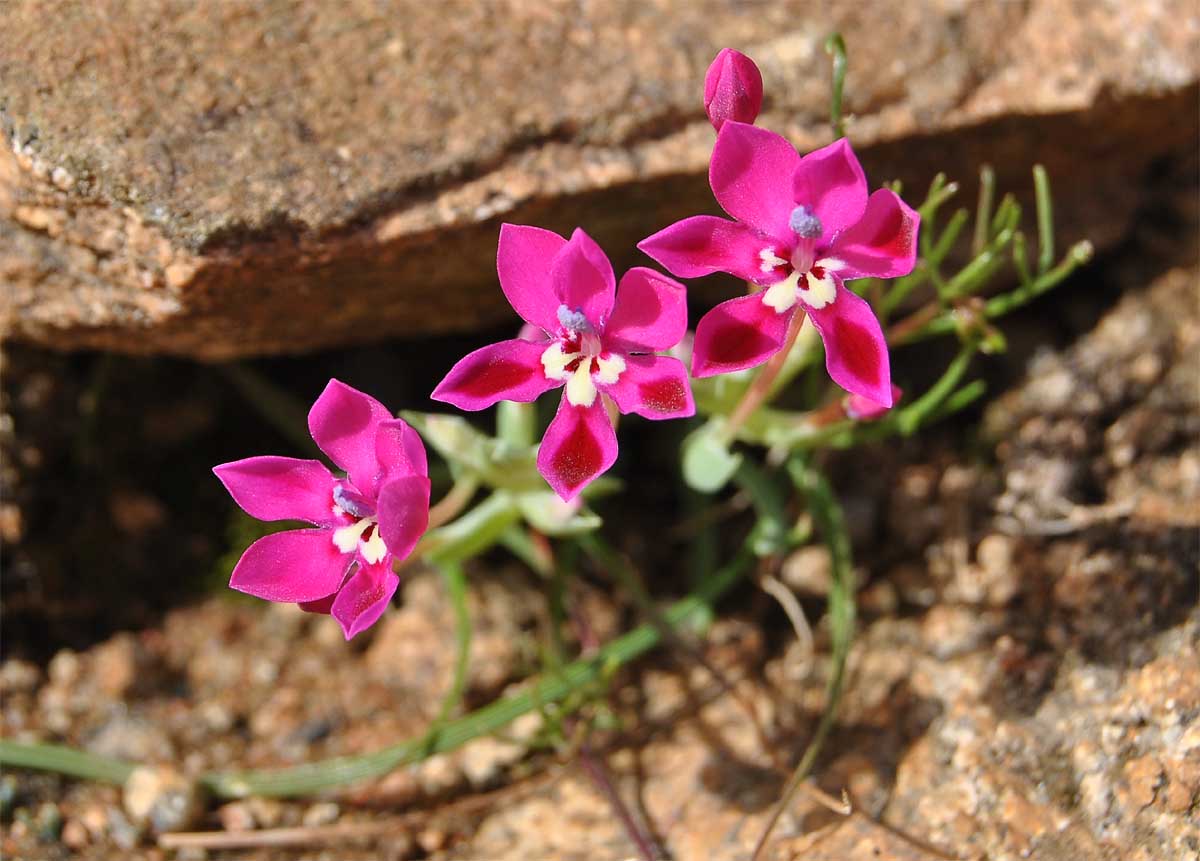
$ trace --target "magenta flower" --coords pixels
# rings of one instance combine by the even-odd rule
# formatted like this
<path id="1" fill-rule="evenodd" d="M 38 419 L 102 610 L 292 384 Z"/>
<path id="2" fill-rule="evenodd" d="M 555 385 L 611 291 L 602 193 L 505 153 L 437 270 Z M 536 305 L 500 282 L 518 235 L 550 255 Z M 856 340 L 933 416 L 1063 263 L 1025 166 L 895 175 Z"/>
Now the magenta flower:
<path id="1" fill-rule="evenodd" d="M 528 324 L 523 337 L 483 347 L 458 361 L 431 396 L 465 410 L 481 410 L 501 400 L 529 402 L 550 389 L 565 386 L 564 398 L 541 443 L 537 461 L 540 472 L 563 500 L 572 500 L 589 482 L 612 466 L 617 454 L 616 435 L 603 403 L 606 396 L 621 413 L 636 413 L 651 420 L 693 416 L 694 404 L 685 367 L 679 360 L 654 354 L 677 345 L 687 327 L 685 288 L 678 283 L 647 268 L 633 268 L 623 276 L 618 289 L 611 264 L 597 244 L 579 228 L 568 240 L 550 231 L 534 227 L 505 224 L 501 228 L 497 259 L 498 278 L 509 303 Z"/>
<path id="2" fill-rule="evenodd" d="M 758 68 L 746 55 L 726 47 L 719 52 L 706 73 L 704 103 L 707 116 L 718 133 L 723 124 L 728 120 L 752 124 L 759 114 L 763 98 L 763 82 Z"/>
<path id="3" fill-rule="evenodd" d="M 392 563 L 408 556 L 427 527 L 430 493 L 425 450 L 416 432 L 376 400 L 336 380 L 331 380 L 308 414 L 309 430 L 316 443 L 346 475 L 337 478 L 320 461 L 274 456 L 254 457 L 220 465 L 213 470 L 238 505 L 251 516 L 264 521 L 301 520 L 317 528 L 278 532 L 259 539 L 246 550 L 232 572 L 230 587 L 270 601 L 299 603 L 306 611 L 330 613 L 341 624 L 347 640 L 373 624 L 386 608 L 399 584 Z"/>
<path id="4" fill-rule="evenodd" d="M 888 354 L 881 328 L 868 303 L 843 286 L 843 281 L 864 277 L 892 278 L 908 274 L 914 267 L 919 216 L 890 190 L 881 189 L 868 196 L 864 173 L 848 142 L 842 139 L 801 158 L 788 141 L 775 133 L 730 120 L 720 130 L 710 163 L 710 183 L 717 200 L 734 221 L 712 216 L 689 217 L 642 241 L 638 247 L 679 277 L 693 278 L 723 270 L 766 289 L 722 303 L 702 318 L 696 330 L 692 376 L 705 377 L 760 365 L 783 346 L 792 317 L 799 311 L 808 313 L 823 340 L 829 374 L 842 388 L 888 407 L 892 403 Z"/>

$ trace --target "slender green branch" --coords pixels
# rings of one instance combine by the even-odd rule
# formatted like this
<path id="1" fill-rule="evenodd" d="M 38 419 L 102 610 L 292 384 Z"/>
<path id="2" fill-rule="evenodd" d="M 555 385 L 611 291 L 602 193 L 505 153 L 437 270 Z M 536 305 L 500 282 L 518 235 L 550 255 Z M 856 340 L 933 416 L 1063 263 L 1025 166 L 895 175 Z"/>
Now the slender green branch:
<path id="1" fill-rule="evenodd" d="M 832 56 L 832 86 L 830 106 L 830 120 L 835 139 L 845 137 L 844 125 L 842 115 L 842 106 L 844 83 L 847 66 L 847 53 L 844 41 L 840 33 L 833 33 L 827 38 L 824 46 L 826 52 Z"/>
<path id="2" fill-rule="evenodd" d="M 279 770 L 208 773 L 199 780 L 217 798 L 233 798 L 253 795 L 286 797 L 301 796 L 383 775 L 402 765 L 416 763 L 433 754 L 451 751 L 478 737 L 495 732 L 522 715 L 535 710 L 539 704 L 562 703 L 575 691 L 602 678 L 611 666 L 626 664 L 653 648 L 661 639 L 656 627 L 646 624 L 605 645 L 589 658 L 576 661 L 548 676 L 534 681 L 523 691 L 503 698 L 443 726 L 431 745 L 424 736 L 368 754 L 335 758 Z M 55 746 L 0 740 L 0 765 L 54 771 L 88 779 L 122 783 L 136 765 Z M 674 630 L 705 622 L 711 615 L 711 605 L 743 575 L 752 557 L 744 551 L 686 597 L 665 610 L 662 616 Z"/>
<path id="3" fill-rule="evenodd" d="M 1040 164 L 1033 167 L 1039 242 L 1038 271 L 1039 275 L 1046 273 L 1052 267 L 1055 255 L 1052 200 L 1047 173 L 1044 167 Z"/>
<path id="4" fill-rule="evenodd" d="M 806 497 L 809 509 L 830 550 L 832 579 L 828 607 L 831 640 L 830 673 L 826 686 L 826 704 L 817 728 L 755 847 L 751 859 L 759 857 L 781 815 L 790 805 L 797 791 L 808 776 L 835 722 L 845 682 L 846 664 L 855 628 L 855 607 L 851 547 L 843 512 L 826 480 L 800 457 L 793 457 L 788 464 L 788 471 L 797 487 Z"/>
<path id="5" fill-rule="evenodd" d="M 980 172 L 980 187 L 972 245 L 972 252 L 977 255 L 981 253 L 987 244 L 995 189 L 995 173 L 990 165 L 984 165 Z"/>
<path id="6" fill-rule="evenodd" d="M 60 745 L 18 742 L 0 738 L 0 766 L 24 768 L 54 772 L 76 778 L 114 784 L 123 784 L 136 767 L 136 764 L 89 753 Z"/>
<path id="7" fill-rule="evenodd" d="M 448 718 L 461 703 L 465 692 L 468 676 L 472 635 L 472 628 L 468 605 L 467 581 L 461 565 L 456 563 L 447 563 L 439 566 L 455 618 L 456 658 L 451 686 L 446 694 L 426 736 L 426 748 L 432 750 Z"/>
<path id="8" fill-rule="evenodd" d="M 994 319 L 1005 315 L 1027 304 L 1060 283 L 1080 266 L 1091 259 L 1094 250 L 1090 242 L 1084 241 L 1076 244 L 1059 264 L 1046 272 L 1028 285 L 989 300 L 985 305 L 982 312 L 985 319 Z M 908 333 L 898 340 L 897 344 L 907 344 L 955 332 L 959 325 L 959 311 L 951 310 L 938 315 L 923 326 Z"/>

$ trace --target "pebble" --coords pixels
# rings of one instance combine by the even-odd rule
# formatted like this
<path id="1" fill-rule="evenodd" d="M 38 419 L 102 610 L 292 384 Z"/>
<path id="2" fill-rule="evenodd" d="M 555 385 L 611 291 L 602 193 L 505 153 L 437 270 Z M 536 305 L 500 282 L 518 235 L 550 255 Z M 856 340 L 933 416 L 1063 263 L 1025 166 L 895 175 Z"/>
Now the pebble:
<path id="1" fill-rule="evenodd" d="M 134 822 L 140 825 L 148 825 L 157 833 L 187 830 L 198 821 L 203 810 L 202 794 L 195 783 L 185 778 L 175 770 L 167 767 L 144 766 L 135 769 L 126 782 L 123 793 L 123 806 Z"/>
<path id="2" fill-rule="evenodd" d="M 90 843 L 90 836 L 88 828 L 78 819 L 69 819 L 64 825 L 61 836 L 62 843 L 72 849 L 81 849 Z"/>
<path id="3" fill-rule="evenodd" d="M 225 831 L 234 832 L 241 832 L 253 830 L 258 824 L 248 803 L 243 801 L 235 801 L 221 806 L 217 811 L 217 817 Z"/>
<path id="4" fill-rule="evenodd" d="M 310 806 L 304 813 L 301 822 L 304 827 L 318 827 L 334 823 L 340 815 L 340 807 L 334 802 L 322 802 Z"/>

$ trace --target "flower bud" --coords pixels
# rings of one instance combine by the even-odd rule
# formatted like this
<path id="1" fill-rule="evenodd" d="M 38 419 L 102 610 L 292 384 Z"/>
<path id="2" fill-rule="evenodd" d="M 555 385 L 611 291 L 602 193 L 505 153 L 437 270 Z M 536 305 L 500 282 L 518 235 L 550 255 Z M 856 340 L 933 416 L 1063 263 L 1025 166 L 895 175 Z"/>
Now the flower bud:
<path id="1" fill-rule="evenodd" d="M 710 121 L 718 132 L 726 120 L 753 124 L 761 108 L 763 93 L 763 84 L 759 70 L 752 60 L 736 50 L 725 48 L 720 51 L 708 69 L 705 79 L 705 110 Z"/>

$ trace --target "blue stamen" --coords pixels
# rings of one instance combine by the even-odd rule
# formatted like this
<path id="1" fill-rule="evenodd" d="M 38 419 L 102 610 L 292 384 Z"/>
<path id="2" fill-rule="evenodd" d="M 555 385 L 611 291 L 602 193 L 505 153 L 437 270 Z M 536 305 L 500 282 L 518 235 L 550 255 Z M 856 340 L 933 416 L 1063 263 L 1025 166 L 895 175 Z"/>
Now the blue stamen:
<path id="1" fill-rule="evenodd" d="M 365 498 L 356 492 L 348 490 L 343 486 L 339 484 L 334 487 L 333 498 L 336 505 L 344 512 L 352 517 L 359 518 L 370 517 L 375 514 L 375 510 Z"/>
<path id="2" fill-rule="evenodd" d="M 560 305 L 557 311 L 557 316 L 558 320 L 564 329 L 573 332 L 586 332 L 592 329 L 586 317 L 581 310 L 571 310 L 565 305 Z"/>
<path id="3" fill-rule="evenodd" d="M 801 239 L 816 239 L 821 236 L 823 228 L 820 220 L 808 206 L 800 205 L 793 210 L 789 219 L 789 226 Z"/>

